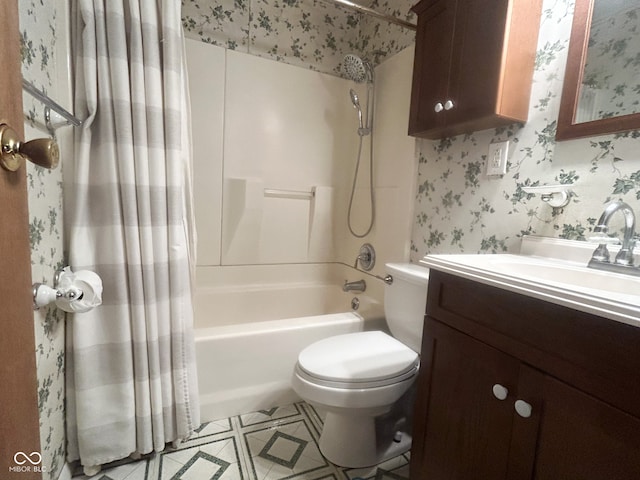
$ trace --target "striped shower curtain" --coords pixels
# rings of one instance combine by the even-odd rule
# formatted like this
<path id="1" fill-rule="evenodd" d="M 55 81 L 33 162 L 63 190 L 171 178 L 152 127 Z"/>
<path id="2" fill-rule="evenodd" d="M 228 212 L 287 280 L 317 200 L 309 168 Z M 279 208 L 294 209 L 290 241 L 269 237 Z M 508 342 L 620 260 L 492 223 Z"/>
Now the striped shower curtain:
<path id="1" fill-rule="evenodd" d="M 95 270 L 104 281 L 103 305 L 87 313 L 72 315 L 67 324 L 67 410 L 68 460 L 80 460 L 86 469 L 132 455 L 162 450 L 166 443 L 187 438 L 200 423 L 193 339 L 193 312 L 191 296 L 193 243 L 188 108 L 179 0 L 74 0 L 75 112 L 87 121 L 76 133 L 75 161 L 65 164 L 65 210 L 69 260 L 71 268 Z"/>

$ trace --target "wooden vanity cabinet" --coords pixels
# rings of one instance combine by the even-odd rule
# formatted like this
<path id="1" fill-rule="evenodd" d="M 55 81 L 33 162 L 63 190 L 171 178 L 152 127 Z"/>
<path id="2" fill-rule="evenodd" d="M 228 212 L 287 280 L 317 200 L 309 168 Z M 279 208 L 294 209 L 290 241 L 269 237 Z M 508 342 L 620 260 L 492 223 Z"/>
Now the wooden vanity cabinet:
<path id="1" fill-rule="evenodd" d="M 423 0 L 413 7 L 418 16 L 409 126 L 409 135 L 433 139 L 495 127 L 527 119 L 542 0 Z"/>
<path id="2" fill-rule="evenodd" d="M 640 329 L 537 299 L 432 270 L 430 276 L 415 412 L 410 474 L 411 480 L 495 480 L 499 479 L 578 480 L 628 480 L 640 478 Z"/>

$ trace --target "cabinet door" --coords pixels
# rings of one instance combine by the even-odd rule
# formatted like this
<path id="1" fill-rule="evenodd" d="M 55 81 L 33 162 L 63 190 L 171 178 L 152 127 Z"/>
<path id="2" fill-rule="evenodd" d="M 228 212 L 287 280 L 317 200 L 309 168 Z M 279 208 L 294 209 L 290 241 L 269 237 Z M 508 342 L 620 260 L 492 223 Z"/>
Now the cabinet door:
<path id="1" fill-rule="evenodd" d="M 627 414 L 550 376 L 545 376 L 542 390 L 543 404 L 534 469 L 534 480 L 628 480 L 640 478 L 640 419 Z"/>
<path id="2" fill-rule="evenodd" d="M 509 8 L 509 0 L 495 0 L 490 2 L 474 0 L 458 0 L 454 39 L 452 47 L 452 60 L 449 84 L 448 100 L 453 103 L 453 107 L 445 112 L 447 124 L 452 125 L 471 123 L 483 118 L 493 116 L 497 108 L 498 91 L 500 83 L 502 56 L 505 49 L 504 45 L 507 12 Z"/>
<path id="3" fill-rule="evenodd" d="M 411 106 L 409 128 L 409 134 L 415 134 L 438 127 L 444 123 L 444 105 L 446 101 L 448 88 L 452 46 L 457 0 L 434 0 L 420 5 L 421 9 L 418 13 L 418 26 L 416 36 Z"/>
<path id="4" fill-rule="evenodd" d="M 471 480 L 504 479 L 506 475 L 512 426 L 514 415 L 513 403 L 518 377 L 519 361 L 493 348 L 427 317 L 423 337 L 421 364 L 415 410 L 414 439 L 411 462 L 411 480 Z M 508 390 L 507 398 L 500 400 L 493 394 L 493 388 L 497 383 Z"/>

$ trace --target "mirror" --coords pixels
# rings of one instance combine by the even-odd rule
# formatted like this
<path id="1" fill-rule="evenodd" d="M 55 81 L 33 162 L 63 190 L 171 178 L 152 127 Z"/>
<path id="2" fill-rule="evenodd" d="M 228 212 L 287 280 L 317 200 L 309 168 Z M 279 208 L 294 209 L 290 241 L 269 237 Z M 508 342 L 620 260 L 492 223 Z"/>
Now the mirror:
<path id="1" fill-rule="evenodd" d="M 629 131 L 640 128 L 640 0 L 576 0 L 557 130 L 556 141 Z"/>

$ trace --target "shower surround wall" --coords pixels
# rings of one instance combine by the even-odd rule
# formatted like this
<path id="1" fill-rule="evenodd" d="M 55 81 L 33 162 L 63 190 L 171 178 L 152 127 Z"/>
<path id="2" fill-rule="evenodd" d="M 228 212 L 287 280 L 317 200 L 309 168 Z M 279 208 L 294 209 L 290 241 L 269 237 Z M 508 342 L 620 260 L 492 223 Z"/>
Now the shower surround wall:
<path id="1" fill-rule="evenodd" d="M 200 268 L 222 265 L 334 262 L 353 263 L 362 240 L 350 239 L 346 227 L 346 213 L 357 154 L 357 115 L 349 100 L 349 87 L 359 88 L 364 97 L 364 87 L 331 75 L 315 72 L 187 39 L 187 50 L 192 106 L 196 217 L 198 232 L 198 264 Z M 384 261 L 406 261 L 411 221 L 412 189 L 415 175 L 414 140 L 406 135 L 412 55 L 412 49 L 408 49 L 377 67 L 377 95 L 376 114 L 381 134 L 375 136 L 376 156 L 374 171 L 378 209 L 375 228 L 366 240 L 375 244 L 381 259 L 374 273 L 384 273 Z M 358 222 L 368 222 L 368 148 L 364 148 L 354 210 L 357 228 L 361 229 Z M 291 192 L 313 193 L 313 197 L 300 198 Z"/>
<path id="2" fill-rule="evenodd" d="M 363 241 L 374 243 L 378 253 L 378 262 L 372 273 L 383 274 L 385 261 L 407 261 L 416 170 L 414 157 L 415 141 L 406 135 L 412 64 L 414 32 L 361 14 L 357 14 L 329 2 L 309 0 L 280 2 L 183 0 L 183 23 L 187 36 L 201 43 L 187 42 L 193 114 L 196 210 L 199 236 L 198 266 L 237 264 L 340 261 L 351 266 Z M 346 213 L 357 154 L 357 116 L 349 100 L 349 88 L 354 87 L 364 100 L 365 87 L 339 78 L 342 59 L 346 53 L 356 53 L 376 64 L 376 106 L 374 178 L 378 213 L 373 231 L 364 239 L 354 239 L 346 229 Z M 360 223 L 368 222 L 368 162 L 369 138 L 365 139 L 353 213 L 358 232 Z M 372 3 L 372 8 L 415 22 L 410 2 L 398 0 Z M 315 191 L 313 201 L 261 195 L 264 189 Z"/>
<path id="3" fill-rule="evenodd" d="M 198 234 L 198 265 L 228 265 L 332 261 L 334 248 L 331 222 L 334 187 L 346 174 L 347 159 L 354 154 L 346 133 L 349 103 L 338 99 L 344 80 L 198 42 L 187 40 L 187 54 L 192 102 L 196 214 Z M 313 192 L 315 198 L 293 198 L 286 192 Z M 265 195 L 265 189 L 284 192 L 273 196 Z"/>
<path id="4" fill-rule="evenodd" d="M 65 462 L 64 389 L 64 313 L 54 308 L 44 308 L 34 313 L 35 347 L 37 372 L 43 479 L 58 479 Z M 21 1 L 19 7 L 21 42 L 22 70 L 23 77 L 45 91 L 60 103 L 68 107 L 70 103 L 68 57 L 68 2 Z M 50 171 L 27 162 L 28 190 L 32 275 L 33 281 L 52 285 L 55 270 L 64 266 L 63 239 L 62 170 L 66 159 L 72 154 L 71 129 L 60 129 L 57 135 L 61 153 L 61 162 L 56 170 Z M 27 139 L 49 136 L 43 125 L 43 105 L 25 93 L 23 98 L 25 118 L 25 135 Z"/>
<path id="5" fill-rule="evenodd" d="M 410 257 L 415 262 L 427 253 L 484 253 L 517 251 L 521 235 L 528 234 L 584 240 L 609 201 L 623 199 L 640 214 L 640 135 L 639 131 L 560 142 L 554 141 L 572 19 L 573 0 L 544 0 L 528 122 L 524 125 L 517 125 L 434 141 L 422 140 L 418 142 L 419 177 Z M 537 196 L 523 192 L 522 186 L 575 182 L 571 204 L 555 212 Z M 488 177 L 484 174 L 489 143 L 509 140 L 508 171 L 504 177 Z"/>

